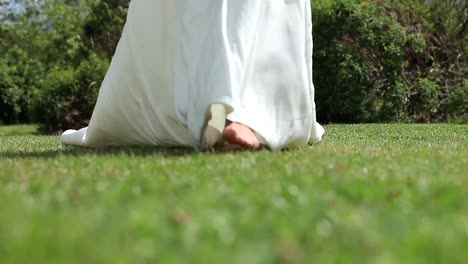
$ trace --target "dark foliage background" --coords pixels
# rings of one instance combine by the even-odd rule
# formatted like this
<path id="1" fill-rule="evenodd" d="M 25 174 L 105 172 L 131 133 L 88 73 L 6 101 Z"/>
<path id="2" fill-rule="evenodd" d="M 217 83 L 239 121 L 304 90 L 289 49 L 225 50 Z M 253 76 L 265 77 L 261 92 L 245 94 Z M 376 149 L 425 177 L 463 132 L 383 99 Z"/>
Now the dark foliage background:
<path id="1" fill-rule="evenodd" d="M 314 0 L 313 4 L 314 8 L 314 34 L 315 40 L 314 77 L 317 88 L 317 100 L 319 119 L 334 122 L 388 122 L 393 121 L 408 122 L 467 121 L 467 99 L 468 94 L 467 71 L 467 19 L 468 15 L 467 2 L 458 0 L 408 0 L 404 1 L 392 0 L 370 1 L 340 0 Z"/>
<path id="2" fill-rule="evenodd" d="M 468 95 L 467 66 L 468 41 L 467 26 L 468 8 L 465 1 L 457 0 L 313 0 L 314 26 L 314 76 L 318 113 L 320 122 L 468 122 L 467 106 Z M 95 102 L 98 90 L 120 36 L 129 0 L 41 0 L 37 1 L 17 0 L 0 0 L 0 123 L 8 124 L 32 122 L 39 123 L 44 132 L 53 133 L 72 127 L 78 128 L 87 125 Z"/>

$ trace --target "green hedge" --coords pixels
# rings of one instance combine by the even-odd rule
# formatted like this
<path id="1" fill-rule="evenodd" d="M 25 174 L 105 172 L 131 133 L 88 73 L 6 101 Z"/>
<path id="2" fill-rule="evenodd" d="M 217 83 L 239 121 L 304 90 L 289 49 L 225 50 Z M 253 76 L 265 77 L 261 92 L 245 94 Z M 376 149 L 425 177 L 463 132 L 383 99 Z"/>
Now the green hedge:
<path id="1" fill-rule="evenodd" d="M 314 76 L 317 92 L 317 101 L 319 120 L 330 122 L 385 122 L 398 121 L 402 122 L 467 121 L 467 71 L 466 64 L 467 60 L 466 33 L 467 26 L 466 13 L 459 11 L 467 8 L 461 1 L 451 0 L 441 0 L 423 1 L 419 0 L 397 1 L 313 0 L 315 49 L 314 60 Z"/>
<path id="2" fill-rule="evenodd" d="M 23 123 L 30 121 L 30 117 L 28 112 L 28 108 L 31 102 L 32 96 L 41 84 L 44 69 L 42 63 L 33 58 L 29 58 L 23 50 L 16 46 L 12 46 L 8 51 L 1 55 L 0 60 L 0 124 Z"/>
<path id="3" fill-rule="evenodd" d="M 31 109 L 31 114 L 34 120 L 40 124 L 40 131 L 47 133 L 52 133 L 72 128 L 81 128 L 87 126 L 97 99 L 99 88 L 109 64 L 109 59 L 92 55 L 81 63 L 77 68 L 55 68 L 50 71 L 42 87 L 34 98 Z"/>

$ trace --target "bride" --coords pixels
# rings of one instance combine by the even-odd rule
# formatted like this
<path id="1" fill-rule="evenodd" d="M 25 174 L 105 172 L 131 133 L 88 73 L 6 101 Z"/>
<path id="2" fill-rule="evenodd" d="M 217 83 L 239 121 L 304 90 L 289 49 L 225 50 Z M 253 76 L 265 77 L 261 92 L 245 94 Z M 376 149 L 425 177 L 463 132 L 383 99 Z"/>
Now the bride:
<path id="1" fill-rule="evenodd" d="M 209 149 L 218 144 L 228 149 L 256 149 L 263 145 L 273 150 L 304 145 L 320 141 L 325 131 L 316 121 L 312 72 L 312 31 L 310 0 L 133 0 L 130 5 L 126 25 L 109 69 L 100 89 L 99 96 L 89 126 L 80 130 L 68 130 L 62 134 L 61 141 L 65 144 L 86 146 L 121 145 L 189 146 L 198 149 Z"/>

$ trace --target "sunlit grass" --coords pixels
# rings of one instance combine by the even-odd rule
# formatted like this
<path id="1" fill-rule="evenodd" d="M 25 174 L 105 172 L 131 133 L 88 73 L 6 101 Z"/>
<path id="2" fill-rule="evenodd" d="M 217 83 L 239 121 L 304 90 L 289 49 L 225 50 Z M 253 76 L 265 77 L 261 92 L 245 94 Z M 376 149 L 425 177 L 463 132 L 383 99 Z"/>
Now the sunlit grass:
<path id="1" fill-rule="evenodd" d="M 104 262 L 213 263 L 337 263 L 464 263 L 468 258 L 468 138 L 468 125 L 329 125 L 323 143 L 301 149 L 280 152 L 200 153 L 185 149 L 124 148 L 87 149 L 61 146 L 57 136 L 34 135 L 35 128 L 30 126 L 0 127 L 0 256 L 2 263 L 100 263 Z"/>

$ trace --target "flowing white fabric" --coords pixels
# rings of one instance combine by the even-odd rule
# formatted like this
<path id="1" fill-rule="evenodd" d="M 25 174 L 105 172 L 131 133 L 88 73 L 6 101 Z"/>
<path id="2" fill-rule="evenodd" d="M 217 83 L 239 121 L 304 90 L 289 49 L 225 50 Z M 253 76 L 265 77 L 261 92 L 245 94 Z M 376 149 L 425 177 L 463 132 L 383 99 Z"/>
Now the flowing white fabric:
<path id="1" fill-rule="evenodd" d="M 310 1 L 304 0 L 133 0 L 130 5 L 127 21 L 115 55 L 100 90 L 98 100 L 88 127 L 78 131 L 68 130 L 61 137 L 62 143 L 82 146 L 123 145 L 189 146 L 197 148 L 209 148 L 218 140 L 224 128 L 226 119 L 244 124 L 253 129 L 264 144 L 274 149 L 298 146 L 320 141 L 325 130 L 316 121 L 312 72 L 312 29 Z"/>

